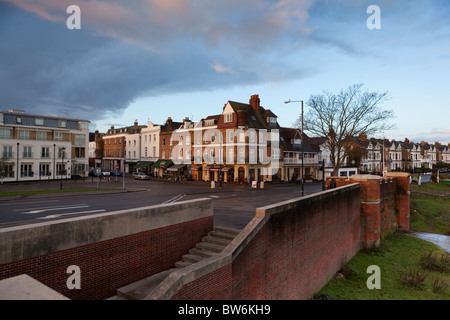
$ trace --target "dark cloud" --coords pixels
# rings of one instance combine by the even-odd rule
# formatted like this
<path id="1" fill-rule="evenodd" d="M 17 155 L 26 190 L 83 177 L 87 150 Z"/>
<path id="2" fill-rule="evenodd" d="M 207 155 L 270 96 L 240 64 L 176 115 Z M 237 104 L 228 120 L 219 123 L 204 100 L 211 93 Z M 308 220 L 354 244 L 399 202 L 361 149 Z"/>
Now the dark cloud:
<path id="1" fill-rule="evenodd" d="M 57 9 L 64 8 L 65 2 L 46 0 L 38 3 L 29 4 L 24 1 L 15 1 L 18 7 L 1 2 L 0 56 L 1 110 L 13 107 L 32 113 L 63 115 L 92 120 L 99 119 L 109 114 L 119 114 L 132 102 L 142 96 L 156 96 L 173 92 L 197 91 L 297 77 L 309 68 L 301 66 L 288 67 L 287 63 L 268 54 L 274 51 L 275 44 L 283 45 L 283 34 L 292 18 L 298 26 L 302 24 L 302 13 L 292 12 L 292 1 L 271 2 L 233 1 L 227 4 L 207 1 L 169 1 L 155 0 L 122 7 L 120 2 L 108 2 L 110 12 L 101 7 L 86 8 L 91 2 L 82 3 L 82 30 L 67 30 L 64 20 L 69 16 Z M 153 19 L 144 19 L 147 13 Z M 195 4 L 204 6 L 196 8 Z"/>

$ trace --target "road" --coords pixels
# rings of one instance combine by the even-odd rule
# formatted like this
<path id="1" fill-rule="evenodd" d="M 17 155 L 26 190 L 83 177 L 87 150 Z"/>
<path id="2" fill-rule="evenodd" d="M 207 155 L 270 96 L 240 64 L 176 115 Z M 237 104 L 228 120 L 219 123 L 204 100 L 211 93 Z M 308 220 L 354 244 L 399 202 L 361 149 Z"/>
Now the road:
<path id="1" fill-rule="evenodd" d="M 40 197 L 32 197 L 0 201 L 0 228 L 86 215 L 110 212 L 126 209 L 204 198 L 212 198 L 214 205 L 214 225 L 233 227 L 241 229 L 254 217 L 256 208 L 301 196 L 300 187 L 294 184 L 266 184 L 265 189 L 252 189 L 248 186 L 239 186 L 227 185 L 222 188 L 211 189 L 208 185 L 185 184 L 181 183 L 153 181 L 131 181 L 126 180 L 128 189 L 133 192 L 100 193 L 95 192 L 65 195 L 47 195 Z M 305 184 L 305 194 L 321 191 L 321 184 Z M 102 186 L 121 187 L 117 183 L 108 185 L 104 184 Z M 43 185 L 33 187 L 38 189 Z"/>

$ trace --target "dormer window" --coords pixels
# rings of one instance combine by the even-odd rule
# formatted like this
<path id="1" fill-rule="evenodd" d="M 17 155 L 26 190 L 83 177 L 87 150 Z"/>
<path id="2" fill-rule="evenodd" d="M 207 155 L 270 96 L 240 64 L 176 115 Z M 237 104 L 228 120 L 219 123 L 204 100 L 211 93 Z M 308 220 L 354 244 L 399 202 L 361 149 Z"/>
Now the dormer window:
<path id="1" fill-rule="evenodd" d="M 233 121 L 233 114 L 231 113 L 229 114 L 225 114 L 224 117 L 224 123 L 229 123 Z"/>

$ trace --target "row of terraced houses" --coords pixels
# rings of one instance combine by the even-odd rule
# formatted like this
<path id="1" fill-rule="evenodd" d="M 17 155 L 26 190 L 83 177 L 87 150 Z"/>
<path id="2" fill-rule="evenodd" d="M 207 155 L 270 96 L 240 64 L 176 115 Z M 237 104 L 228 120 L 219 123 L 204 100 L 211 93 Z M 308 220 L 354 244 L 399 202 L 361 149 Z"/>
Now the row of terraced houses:
<path id="1" fill-rule="evenodd" d="M 280 126 L 276 115 L 271 110 L 261 106 L 259 95 L 252 95 L 248 103 L 228 101 L 219 112 L 195 122 L 187 118 L 177 122 L 169 117 L 163 125 L 150 122 L 141 126 L 136 120 L 133 125 L 120 128 L 111 127 L 106 133 L 89 133 L 89 121 L 27 114 L 23 111 L 15 110 L 0 112 L 0 147 L 2 152 L 0 171 L 3 181 L 22 181 L 52 179 L 69 179 L 75 175 L 86 177 L 93 167 L 124 172 L 142 171 L 153 176 L 202 181 L 222 181 L 226 183 L 249 183 L 253 181 L 292 181 L 298 178 L 303 167 L 303 175 L 307 180 L 320 179 L 332 173 L 331 156 L 325 145 L 326 137 L 303 137 L 299 129 Z M 404 171 L 416 168 L 431 168 L 439 162 L 450 163 L 450 151 L 447 145 L 420 143 L 405 141 L 390 141 L 371 138 L 363 136 L 351 138 L 347 145 L 348 156 L 338 175 L 350 175 L 358 173 L 381 173 L 384 165 L 387 171 Z"/>

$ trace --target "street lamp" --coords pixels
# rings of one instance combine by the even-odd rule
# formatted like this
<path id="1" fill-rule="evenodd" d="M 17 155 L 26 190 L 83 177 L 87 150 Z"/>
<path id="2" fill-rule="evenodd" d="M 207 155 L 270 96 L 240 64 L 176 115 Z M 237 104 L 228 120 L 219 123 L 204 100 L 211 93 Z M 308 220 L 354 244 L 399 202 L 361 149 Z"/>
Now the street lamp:
<path id="1" fill-rule="evenodd" d="M 301 195 L 304 196 L 304 181 L 303 177 L 304 171 L 304 136 L 303 131 L 304 133 L 303 122 L 303 100 L 295 101 L 287 100 L 289 101 L 285 101 L 285 104 L 287 104 L 295 102 L 300 102 L 301 104 L 301 191 L 302 191 Z"/>
<path id="2" fill-rule="evenodd" d="M 61 174 L 60 172 L 61 176 L 60 189 L 61 191 L 63 187 L 62 181 L 63 183 L 63 175 L 62 177 L 63 173 L 64 159 L 65 149 L 66 151 L 65 147 L 61 148 L 60 150 L 62 154 L 61 169 Z"/>

